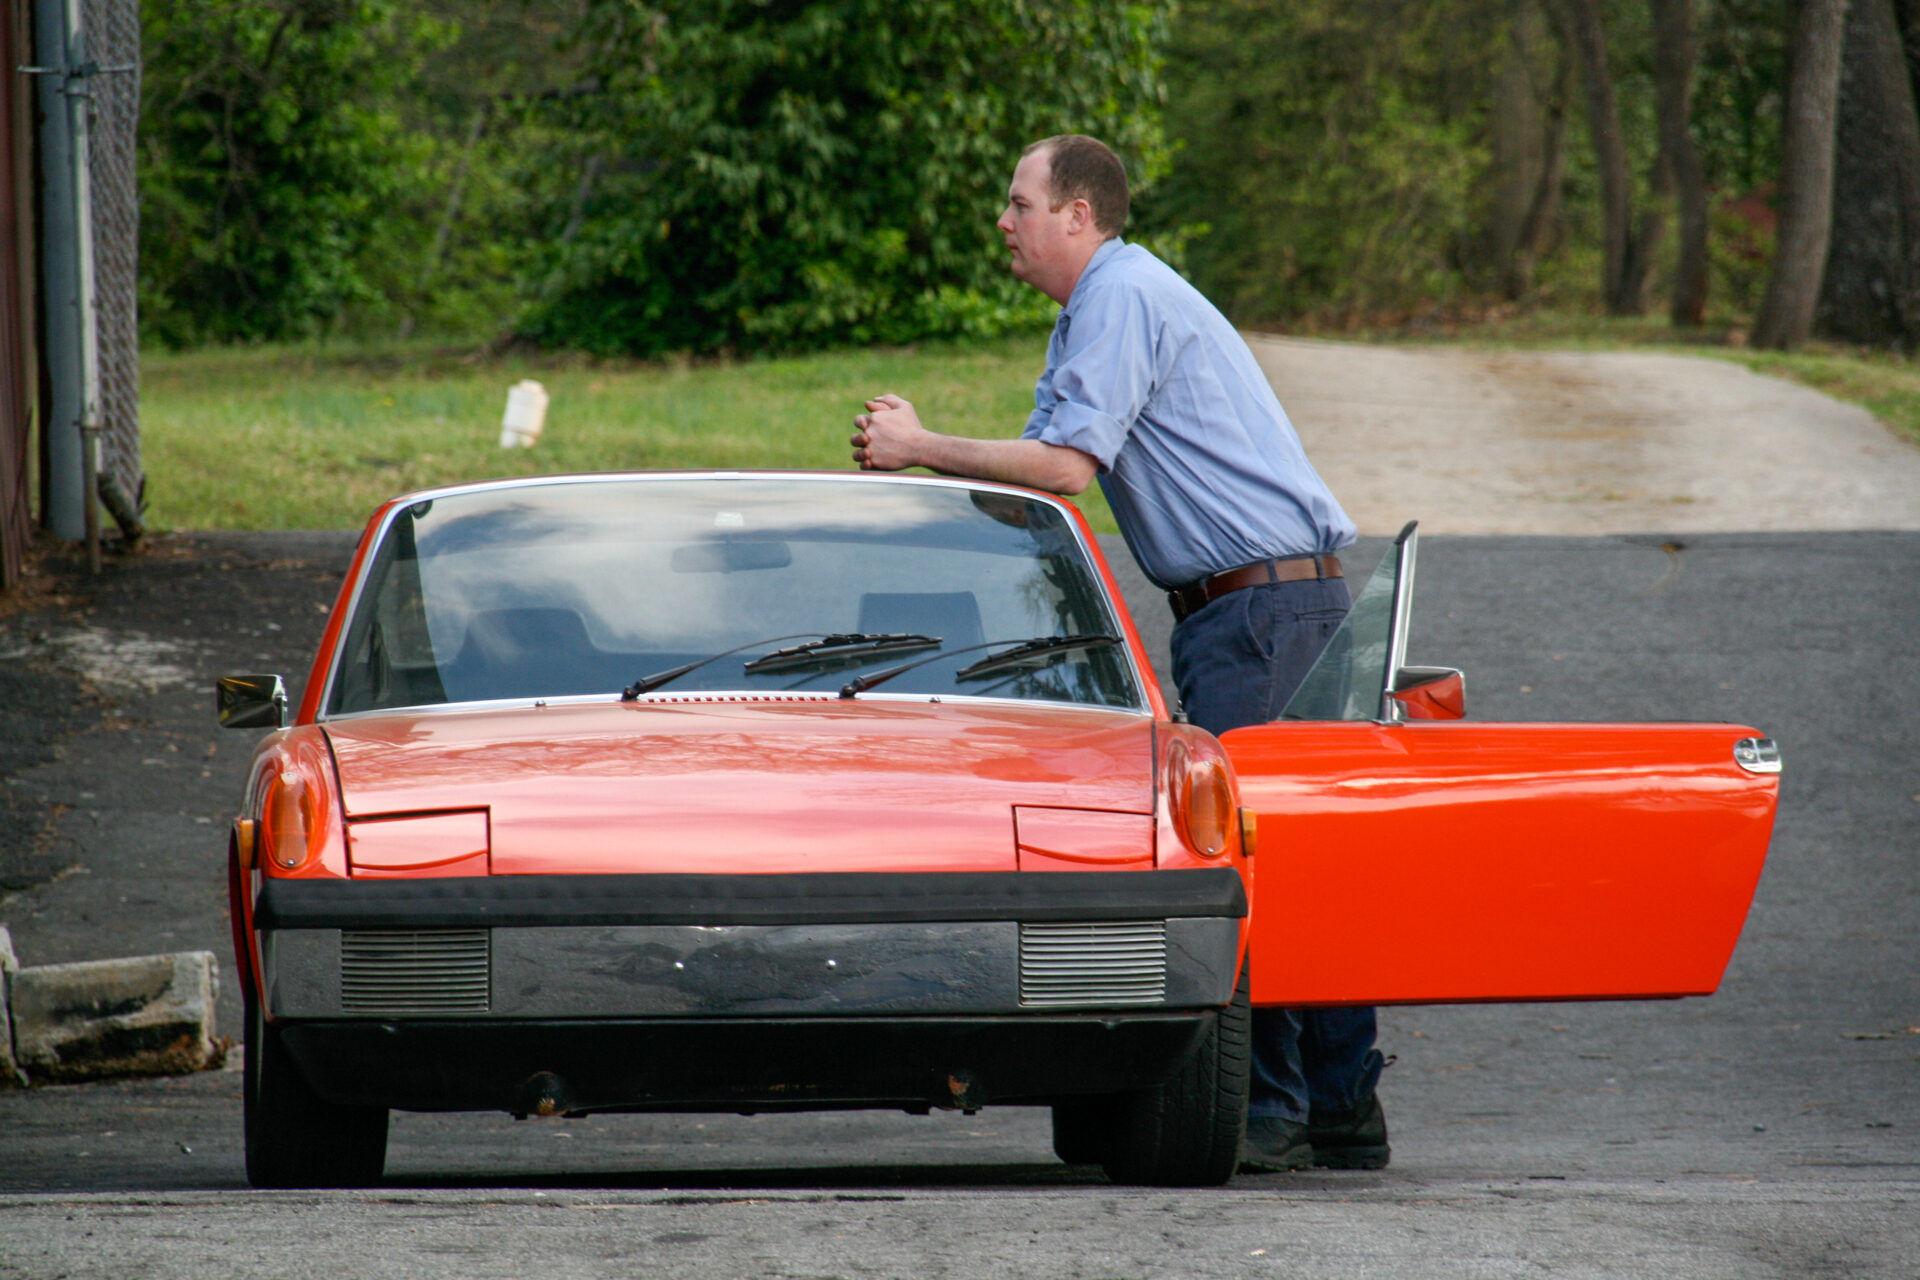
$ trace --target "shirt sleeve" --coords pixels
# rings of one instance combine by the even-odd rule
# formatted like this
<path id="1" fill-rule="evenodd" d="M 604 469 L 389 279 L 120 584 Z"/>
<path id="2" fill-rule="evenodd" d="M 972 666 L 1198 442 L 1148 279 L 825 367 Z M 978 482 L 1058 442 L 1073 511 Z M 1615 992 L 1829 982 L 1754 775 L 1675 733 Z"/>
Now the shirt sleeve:
<path id="1" fill-rule="evenodd" d="M 1074 448 L 1095 458 L 1103 471 L 1110 471 L 1134 423 L 1151 398 L 1159 382 L 1156 331 L 1145 296 L 1138 289 L 1102 289 L 1074 309 L 1058 351 L 1036 388 L 1036 407 L 1024 435 L 1046 443 Z"/>

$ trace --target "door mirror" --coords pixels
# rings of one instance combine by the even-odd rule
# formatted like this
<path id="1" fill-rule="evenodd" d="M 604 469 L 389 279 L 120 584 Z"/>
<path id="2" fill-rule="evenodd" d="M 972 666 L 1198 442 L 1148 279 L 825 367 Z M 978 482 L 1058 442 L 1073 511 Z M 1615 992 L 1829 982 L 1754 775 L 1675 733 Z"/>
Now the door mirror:
<path id="1" fill-rule="evenodd" d="M 1449 720 L 1465 718 L 1464 675 L 1457 669 L 1437 667 L 1403 667 L 1397 672 L 1391 696 L 1406 719 Z"/>
<path id="2" fill-rule="evenodd" d="M 282 677 L 278 675 L 239 675 L 218 678 L 216 692 L 218 721 L 223 728 L 285 727 L 289 722 L 288 698 Z"/>

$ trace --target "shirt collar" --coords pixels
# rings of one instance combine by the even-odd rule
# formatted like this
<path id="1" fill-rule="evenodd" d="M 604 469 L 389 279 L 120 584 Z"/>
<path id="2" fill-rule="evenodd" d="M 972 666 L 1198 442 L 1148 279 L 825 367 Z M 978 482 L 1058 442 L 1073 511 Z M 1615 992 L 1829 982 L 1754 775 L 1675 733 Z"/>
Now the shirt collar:
<path id="1" fill-rule="evenodd" d="M 1125 241 L 1117 235 L 1108 239 L 1097 248 L 1080 275 L 1063 311 L 1070 311 L 1076 298 L 1078 298 L 1090 278 L 1125 245 Z"/>

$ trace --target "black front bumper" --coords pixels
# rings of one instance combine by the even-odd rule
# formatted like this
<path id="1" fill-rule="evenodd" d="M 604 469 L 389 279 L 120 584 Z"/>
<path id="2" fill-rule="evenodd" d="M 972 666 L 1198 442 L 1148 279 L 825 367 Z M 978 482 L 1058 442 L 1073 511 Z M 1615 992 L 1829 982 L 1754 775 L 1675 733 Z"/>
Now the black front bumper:
<path id="1" fill-rule="evenodd" d="M 943 1019 L 862 1019 L 579 1021 L 306 1022 L 283 1025 L 278 1034 L 317 1092 L 333 1102 L 417 1110 L 488 1110 L 534 1115 L 607 1111 L 774 1111 L 853 1107 L 972 1108 L 989 1104 L 1032 1104 L 1147 1087 L 1162 1081 L 1186 1058 L 1217 1015 L 1213 1010 Z"/>
<path id="2" fill-rule="evenodd" d="M 1246 898 L 1233 869 L 1157 872 L 504 877 L 407 881 L 269 881 L 256 906 L 268 1016 L 317 1092 L 337 1102 L 429 1110 L 557 1111 L 798 1109 L 855 1106 L 973 1106 L 1125 1091 L 1156 1084 L 1185 1059 L 1233 991 Z"/>
<path id="3" fill-rule="evenodd" d="M 1050 922 L 1246 916 L 1249 904 L 1238 871 L 1224 867 L 1159 871 L 723 874 L 545 875 L 376 880 L 267 878 L 255 905 L 256 928 L 446 928 L 560 925 L 570 926 L 843 924 L 1007 920 Z"/>

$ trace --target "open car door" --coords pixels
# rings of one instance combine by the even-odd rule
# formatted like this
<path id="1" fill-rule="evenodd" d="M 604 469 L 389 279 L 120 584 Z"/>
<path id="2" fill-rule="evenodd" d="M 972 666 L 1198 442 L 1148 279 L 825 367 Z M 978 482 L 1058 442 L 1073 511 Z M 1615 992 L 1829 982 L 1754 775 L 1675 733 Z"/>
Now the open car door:
<path id="1" fill-rule="evenodd" d="M 1222 740 L 1236 768 L 1243 806 L 1258 816 L 1252 918 L 1252 998 L 1262 1005 L 1367 1004 L 1665 997 L 1709 993 L 1717 987 L 1746 915 L 1769 843 L 1780 761 L 1772 741 L 1740 726 L 1474 723 L 1462 721 L 1464 686 L 1458 671 L 1403 665 L 1417 538 L 1410 523 L 1362 592 L 1341 631 L 1276 722 L 1230 731 Z"/>

